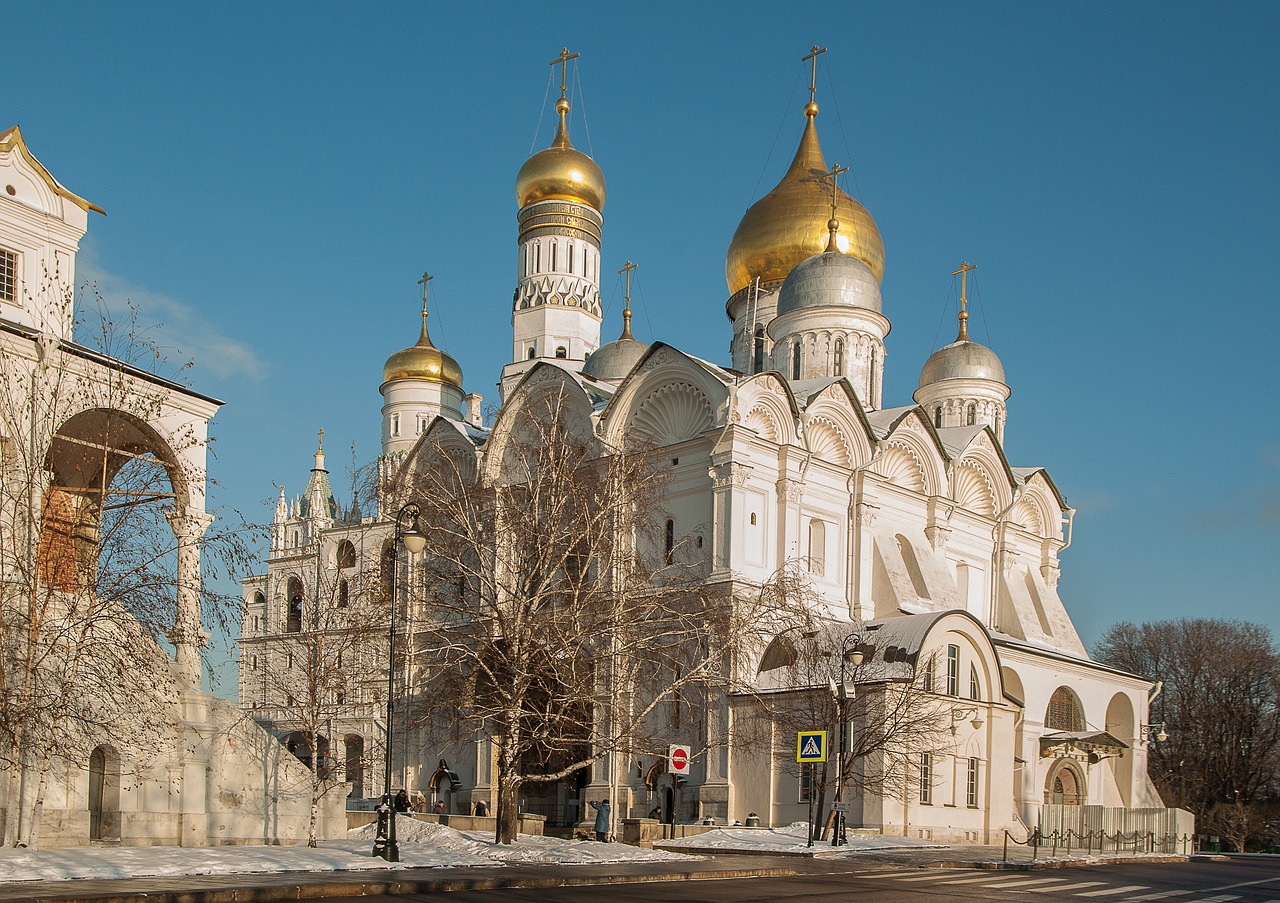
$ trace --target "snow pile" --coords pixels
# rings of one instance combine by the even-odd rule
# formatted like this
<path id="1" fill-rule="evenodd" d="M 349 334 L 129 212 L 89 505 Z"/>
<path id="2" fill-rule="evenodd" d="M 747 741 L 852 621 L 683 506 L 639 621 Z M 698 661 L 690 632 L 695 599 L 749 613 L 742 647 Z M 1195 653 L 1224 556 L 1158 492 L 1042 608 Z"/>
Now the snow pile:
<path id="1" fill-rule="evenodd" d="M 808 823 L 797 822 L 784 827 L 768 828 L 721 828 L 698 835 L 658 842 L 663 849 L 691 849 L 749 853 L 785 853 L 827 852 L 857 853 L 890 850 L 930 848 L 942 848 L 946 845 L 900 836 L 848 833 L 848 844 L 834 849 L 830 844 L 830 839 L 824 842 L 815 838 L 813 848 L 808 847 Z"/>
<path id="2" fill-rule="evenodd" d="M 344 840 L 323 842 L 315 850 L 304 846 L 230 846 L 206 848 L 95 846 L 33 852 L 21 849 L 0 849 L 0 883 L 88 878 L 118 878 L 234 875 L 251 873 L 336 872 L 398 868 L 429 868 L 499 866 L 509 863 L 563 865 L 689 859 L 687 855 L 615 844 L 606 844 L 521 835 L 513 845 L 495 844 L 490 833 L 460 831 L 438 824 L 399 815 L 396 826 L 400 861 L 394 865 L 370 856 L 377 827 L 372 824 L 352 830 Z"/>

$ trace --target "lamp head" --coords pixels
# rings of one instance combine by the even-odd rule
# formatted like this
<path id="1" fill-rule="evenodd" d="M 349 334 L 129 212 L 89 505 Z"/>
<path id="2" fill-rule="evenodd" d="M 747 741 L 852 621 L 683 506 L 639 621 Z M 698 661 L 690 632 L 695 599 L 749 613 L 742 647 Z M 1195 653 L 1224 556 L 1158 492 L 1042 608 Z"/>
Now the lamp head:
<path id="1" fill-rule="evenodd" d="M 401 533 L 400 537 L 407 551 L 412 555 L 418 555 L 425 549 L 426 543 L 426 537 L 418 528 L 418 521 L 416 515 L 408 529 Z"/>

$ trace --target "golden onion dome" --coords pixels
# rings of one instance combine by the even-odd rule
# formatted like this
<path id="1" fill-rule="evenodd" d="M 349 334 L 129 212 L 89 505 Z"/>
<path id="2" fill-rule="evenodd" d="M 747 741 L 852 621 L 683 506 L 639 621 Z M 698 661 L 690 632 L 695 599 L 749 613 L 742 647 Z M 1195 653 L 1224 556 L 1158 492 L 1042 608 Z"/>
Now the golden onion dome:
<path id="1" fill-rule="evenodd" d="M 818 104 L 811 102 L 805 106 L 806 123 L 800 143 L 789 169 L 775 188 L 749 208 L 741 220 L 730 243 L 726 261 L 726 278 L 731 296 L 758 278 L 763 282 L 784 279 L 795 265 L 826 250 L 829 236 L 828 222 L 831 218 L 831 177 L 818 140 L 815 124 Z M 867 209 L 851 196 L 837 189 L 836 216 L 842 226 L 835 239 L 839 250 L 862 261 L 880 283 L 884 272 L 884 247 L 878 228 Z"/>
<path id="2" fill-rule="evenodd" d="M 586 204 L 599 212 L 603 211 L 606 198 L 606 183 L 601 169 L 589 156 L 575 149 L 569 139 L 566 119 L 570 106 L 567 98 L 561 97 L 555 106 L 560 119 L 557 132 L 551 146 L 531 156 L 520 169 L 516 182 L 516 194 L 519 207 L 545 200 L 564 200 Z"/>
<path id="3" fill-rule="evenodd" d="M 427 313 L 424 307 L 422 318 L 422 327 L 420 337 L 415 345 L 396 352 L 389 357 L 384 366 L 384 383 L 400 379 L 419 379 L 439 382 L 462 389 L 462 370 L 452 357 L 434 347 L 429 338 L 426 321 Z"/>

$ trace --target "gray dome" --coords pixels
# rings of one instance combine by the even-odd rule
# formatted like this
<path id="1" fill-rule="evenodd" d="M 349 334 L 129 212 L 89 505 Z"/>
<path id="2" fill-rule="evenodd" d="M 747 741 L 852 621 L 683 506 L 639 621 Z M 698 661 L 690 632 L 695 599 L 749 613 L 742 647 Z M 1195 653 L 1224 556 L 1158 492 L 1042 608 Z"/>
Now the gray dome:
<path id="1" fill-rule="evenodd" d="M 882 312 L 879 284 L 868 266 L 856 258 L 837 251 L 828 251 L 810 257 L 795 266 L 785 280 L 779 292 L 777 311 L 779 315 L 802 309 L 829 307 L 850 307 Z"/>
<path id="2" fill-rule="evenodd" d="M 947 379 L 986 379 L 1004 384 L 1005 377 L 1002 365 L 994 351 L 973 341 L 963 339 L 939 349 L 928 359 L 922 370 L 919 384 L 920 388 Z"/>
<path id="3" fill-rule="evenodd" d="M 582 370 L 583 375 L 607 382 L 618 382 L 625 378 L 648 349 L 649 345 L 630 338 L 623 337 L 602 346 L 588 356 Z"/>

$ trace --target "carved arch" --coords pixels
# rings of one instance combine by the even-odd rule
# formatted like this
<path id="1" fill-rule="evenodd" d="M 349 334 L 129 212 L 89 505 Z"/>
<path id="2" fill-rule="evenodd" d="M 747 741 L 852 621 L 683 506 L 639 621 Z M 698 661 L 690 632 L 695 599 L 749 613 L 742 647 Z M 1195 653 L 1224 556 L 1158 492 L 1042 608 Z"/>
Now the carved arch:
<path id="1" fill-rule="evenodd" d="M 952 497 L 960 507 L 986 517 L 995 517 L 997 512 L 995 508 L 995 491 L 987 472 L 981 465 L 971 461 L 962 461 L 954 469 L 952 481 Z"/>
<path id="2" fill-rule="evenodd" d="M 872 468 L 877 473 L 896 485 L 912 491 L 924 492 L 926 483 L 923 464 L 916 453 L 907 445 L 896 442 L 889 442 L 882 446 L 882 452 Z"/>

